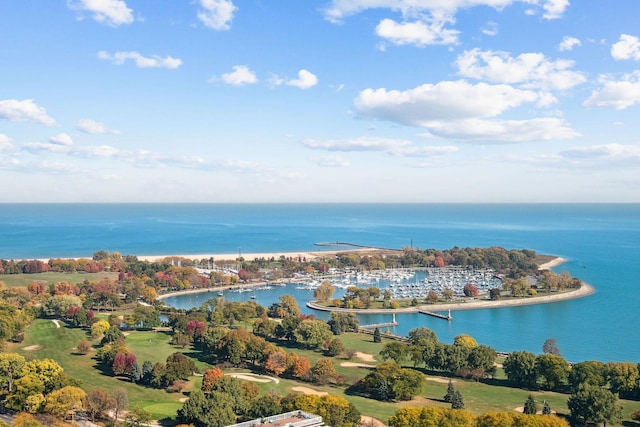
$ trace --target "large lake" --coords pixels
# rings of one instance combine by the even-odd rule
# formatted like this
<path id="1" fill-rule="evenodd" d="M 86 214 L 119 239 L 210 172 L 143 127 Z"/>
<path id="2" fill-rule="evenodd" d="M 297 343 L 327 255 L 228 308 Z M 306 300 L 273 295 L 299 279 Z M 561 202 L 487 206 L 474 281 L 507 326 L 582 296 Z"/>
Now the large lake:
<path id="1" fill-rule="evenodd" d="M 413 327 L 424 326 L 434 330 L 441 341 L 451 342 L 456 335 L 466 333 L 501 351 L 526 350 L 539 353 L 546 338 L 555 338 L 567 360 L 640 361 L 640 341 L 635 334 L 640 322 L 637 292 L 640 279 L 640 204 L 507 204 L 276 204 L 270 205 L 160 204 L 0 204 L 0 259 L 91 256 L 97 250 L 117 251 L 127 255 L 187 254 L 318 250 L 313 243 L 323 241 L 346 241 L 366 245 L 397 248 L 405 246 L 432 248 L 503 246 L 508 249 L 532 249 L 538 252 L 565 257 L 570 261 L 560 267 L 594 286 L 597 294 L 582 299 L 534 306 L 456 312 L 452 323 L 418 314 L 398 316 L 399 325 L 394 332 L 403 334 Z M 282 292 L 294 294 L 303 305 L 311 293 L 291 287 L 256 292 L 256 300 L 265 305 L 275 301 Z M 390 317 L 372 315 L 361 318 L 361 324 L 387 321 Z M 179 305 L 200 304 L 193 295 L 172 302 Z M 227 297 L 250 298 L 250 292 Z"/>

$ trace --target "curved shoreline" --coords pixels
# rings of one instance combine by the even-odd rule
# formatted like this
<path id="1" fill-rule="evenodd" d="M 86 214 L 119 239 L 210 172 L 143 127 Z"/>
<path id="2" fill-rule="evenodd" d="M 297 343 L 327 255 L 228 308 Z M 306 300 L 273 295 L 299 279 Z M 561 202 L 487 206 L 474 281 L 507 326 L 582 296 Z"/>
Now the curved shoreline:
<path id="1" fill-rule="evenodd" d="M 503 300 L 489 301 L 491 300 L 456 303 L 424 305 L 395 309 L 349 309 L 345 308 L 321 306 L 312 301 L 307 302 L 306 306 L 316 310 L 328 312 L 342 312 L 358 314 L 388 314 L 411 313 L 417 313 L 421 310 L 433 312 L 470 310 L 479 309 L 486 309 L 543 304 L 582 298 L 591 295 L 595 293 L 595 288 L 588 284 L 582 283 L 580 288 L 572 291 L 564 292 L 559 294 L 507 300 Z"/>
<path id="2" fill-rule="evenodd" d="M 382 314 L 405 313 L 416 313 L 422 310 L 435 312 L 448 310 L 455 311 L 481 309 L 485 309 L 543 304 L 582 298 L 595 293 L 595 287 L 581 281 L 581 287 L 575 290 L 557 294 L 506 300 L 476 300 L 469 302 L 438 304 L 425 304 L 413 307 L 394 309 L 351 309 L 321 306 L 312 301 L 307 302 L 306 306 L 315 310 L 329 312 L 337 312 Z M 268 284 L 267 282 L 254 282 L 245 284 L 241 283 L 212 288 L 192 289 L 171 292 L 159 295 L 156 300 L 161 300 L 175 296 L 209 292 L 214 292 L 236 288 L 258 287 Z M 565 258 L 557 257 L 540 265 L 539 270 L 551 269 L 569 261 Z M 258 254 L 263 257 L 272 254 Z M 295 282 L 291 280 L 285 282 L 290 283 Z"/>

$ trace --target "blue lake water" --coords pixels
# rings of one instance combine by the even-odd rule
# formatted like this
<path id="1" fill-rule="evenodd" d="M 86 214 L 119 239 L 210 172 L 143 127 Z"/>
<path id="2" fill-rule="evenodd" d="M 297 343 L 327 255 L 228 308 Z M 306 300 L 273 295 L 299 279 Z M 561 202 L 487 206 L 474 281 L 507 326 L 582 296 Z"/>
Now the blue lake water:
<path id="1" fill-rule="evenodd" d="M 537 252 L 565 257 L 570 261 L 557 270 L 565 270 L 596 287 L 597 293 L 584 299 L 532 306 L 455 312 L 452 323 L 417 314 L 398 315 L 399 326 L 392 331 L 402 334 L 415 327 L 424 326 L 434 330 L 441 341 L 451 342 L 456 335 L 466 333 L 501 351 L 526 350 L 539 353 L 546 338 L 555 338 L 564 356 L 571 361 L 593 360 L 640 361 L 640 340 L 636 334 L 640 321 L 636 289 L 640 283 L 640 205 L 634 204 L 364 204 L 185 204 L 2 204 L 0 208 L 0 258 L 7 259 L 91 256 L 97 250 L 117 251 L 125 255 L 187 254 L 318 250 L 313 242 L 346 241 L 366 245 L 396 248 L 407 246 L 433 248 L 502 246 L 508 249 L 532 249 Z M 275 301 L 282 292 L 294 294 L 302 304 L 312 296 L 310 292 L 289 287 L 255 292 L 256 300 L 266 306 Z M 171 302 L 181 306 L 198 305 L 202 300 L 190 295 Z M 361 316 L 361 324 L 391 320 L 389 315 Z M 250 293 L 228 295 L 229 298 L 250 298 Z M 203 294 L 202 301 L 211 295 Z"/>

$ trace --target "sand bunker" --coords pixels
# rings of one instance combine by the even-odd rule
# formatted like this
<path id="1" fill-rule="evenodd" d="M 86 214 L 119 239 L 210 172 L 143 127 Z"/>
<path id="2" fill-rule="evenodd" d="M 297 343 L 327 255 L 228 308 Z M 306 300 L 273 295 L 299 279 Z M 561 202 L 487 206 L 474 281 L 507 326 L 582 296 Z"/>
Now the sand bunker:
<path id="1" fill-rule="evenodd" d="M 426 380 L 434 382 L 448 384 L 448 383 L 450 380 L 448 379 L 436 377 L 428 377 L 427 375 Z M 452 384 L 453 383 L 457 382 L 455 380 L 451 380 Z"/>
<path id="2" fill-rule="evenodd" d="M 385 424 L 381 421 L 369 416 L 366 416 L 362 415 L 360 421 L 360 426 L 367 427 L 386 427 L 386 424 Z"/>
<path id="3" fill-rule="evenodd" d="M 41 348 L 39 345 L 33 345 L 25 347 L 21 350 L 28 351 L 33 351 L 37 350 Z"/>
<path id="4" fill-rule="evenodd" d="M 371 354 L 360 352 L 356 352 L 356 357 L 357 357 L 366 362 L 375 362 L 375 359 L 373 355 Z"/>
<path id="5" fill-rule="evenodd" d="M 249 373 L 239 373 L 237 374 L 227 374 L 230 376 L 236 378 L 254 382 L 266 383 L 271 382 L 279 383 L 281 381 L 277 378 L 267 376 Z"/>
<path id="6" fill-rule="evenodd" d="M 363 363 L 351 362 L 342 362 L 340 365 L 340 366 L 345 367 L 355 367 L 368 368 L 372 369 L 376 367 L 373 365 Z"/>
<path id="7" fill-rule="evenodd" d="M 524 411 L 524 407 L 523 406 L 519 406 L 519 407 L 514 408 L 514 411 L 521 413 L 525 412 Z M 539 409 L 536 414 L 538 415 L 542 415 L 542 411 L 543 410 Z M 552 410 L 551 413 L 552 414 L 556 414 L 556 411 Z"/>
<path id="8" fill-rule="evenodd" d="M 328 392 L 315 390 L 307 387 L 293 387 L 292 390 L 294 391 L 301 392 L 305 394 L 322 396 L 324 395 L 328 395 Z"/>

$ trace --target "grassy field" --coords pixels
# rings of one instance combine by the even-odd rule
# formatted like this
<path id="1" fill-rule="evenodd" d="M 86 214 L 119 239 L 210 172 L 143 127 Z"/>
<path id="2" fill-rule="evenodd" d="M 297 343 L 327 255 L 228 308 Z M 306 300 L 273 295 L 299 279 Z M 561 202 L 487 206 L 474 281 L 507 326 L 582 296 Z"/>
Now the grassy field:
<path id="1" fill-rule="evenodd" d="M 0 282 L 4 282 L 7 287 L 11 287 L 26 286 L 34 282 L 42 282 L 48 285 L 63 281 L 73 284 L 81 284 L 84 280 L 95 281 L 99 281 L 106 278 L 117 279 L 118 273 L 107 272 L 95 273 L 85 273 L 83 272 L 71 273 L 46 272 L 48 273 L 22 274 L 14 274 L 0 275 Z"/>
<path id="2" fill-rule="evenodd" d="M 61 322 L 62 327 L 57 328 L 55 323 L 49 320 L 37 319 L 27 330 L 25 342 L 18 344 L 11 344 L 7 351 L 17 351 L 26 357 L 49 358 L 56 360 L 65 370 L 68 375 L 81 381 L 86 391 L 97 386 L 110 391 L 117 387 L 124 387 L 128 393 L 130 404 L 150 411 L 155 419 L 172 419 L 182 403 L 183 394 L 142 387 L 102 373 L 91 355 L 77 355 L 74 350 L 80 340 L 89 338 L 84 330 L 67 327 Z M 296 392 L 295 388 L 303 387 L 344 397 L 351 402 L 364 414 L 385 421 L 400 407 L 430 405 L 444 407 L 450 407 L 442 399 L 445 394 L 449 378 L 427 374 L 428 381 L 423 393 L 412 401 L 395 403 L 382 402 L 346 394 L 344 387 L 330 386 L 318 386 L 286 379 L 268 382 L 255 382 L 263 392 L 272 391 L 282 394 Z M 523 405 L 529 394 L 533 395 L 540 407 L 545 399 L 554 410 L 561 414 L 567 414 L 566 401 L 569 395 L 550 392 L 531 392 L 507 386 L 505 381 L 497 380 L 494 385 L 453 378 L 454 386 L 461 391 L 467 409 L 477 414 L 489 411 L 511 411 Z M 167 333 L 150 331 L 133 331 L 126 335 L 128 348 L 135 353 L 140 364 L 146 359 L 154 362 L 165 361 L 167 356 L 177 350 L 193 357 L 198 367 L 202 370 L 212 366 L 194 357 L 198 355 L 189 348 L 181 349 L 168 344 L 170 337 Z M 348 333 L 338 336 L 347 347 L 376 357 L 386 340 L 379 344 L 373 343 L 370 335 Z M 347 362 L 365 362 L 356 357 L 351 360 L 338 356 L 333 361 L 337 371 L 344 377 L 346 384 L 352 384 L 369 373 L 369 368 L 342 366 Z M 294 351 L 302 356 L 308 357 L 312 363 L 325 356 L 320 352 L 288 346 L 287 352 Z M 640 401 L 622 401 L 626 425 L 630 425 L 630 415 L 632 411 L 640 409 Z M 191 377 L 189 389 L 196 389 L 200 387 L 202 377 Z M 231 369 L 227 373 L 247 373 L 246 369 Z M 500 369 L 499 378 L 504 376 Z M 381 361 L 378 355 L 376 363 Z"/>

